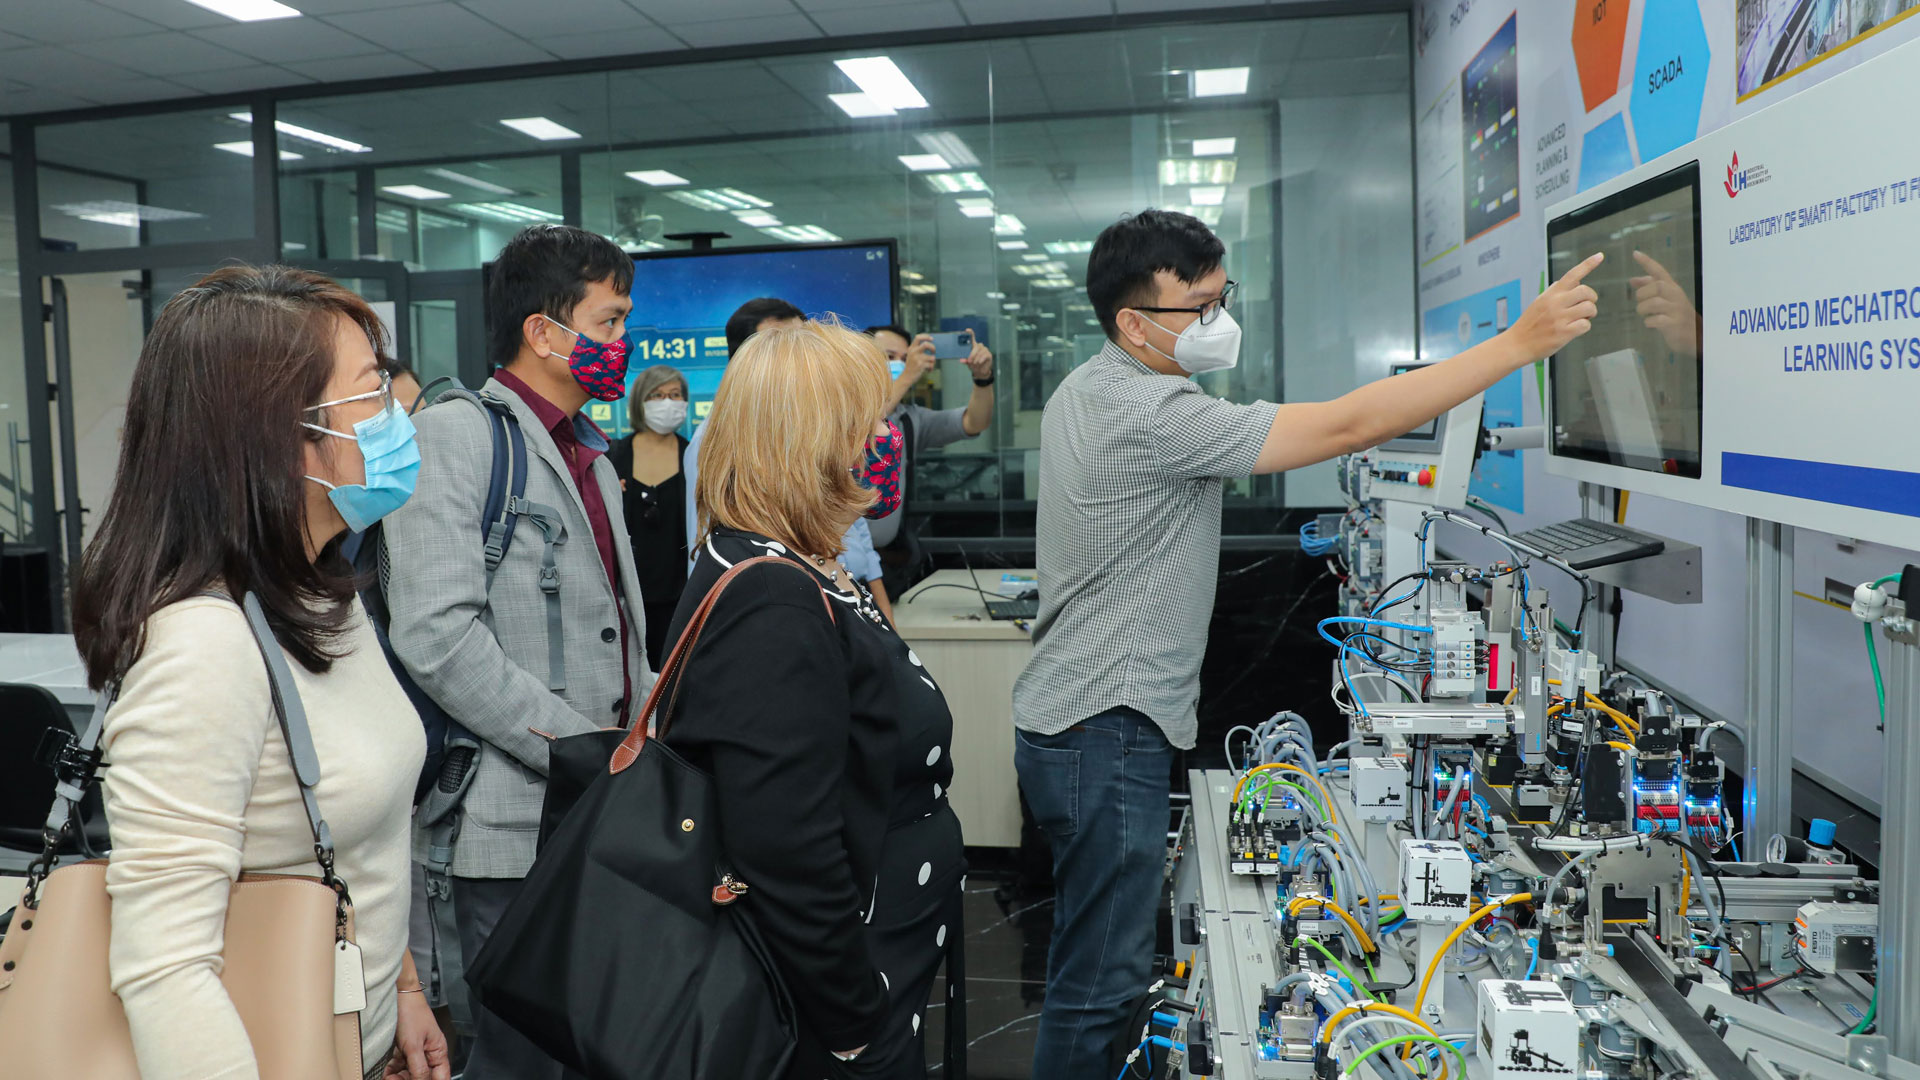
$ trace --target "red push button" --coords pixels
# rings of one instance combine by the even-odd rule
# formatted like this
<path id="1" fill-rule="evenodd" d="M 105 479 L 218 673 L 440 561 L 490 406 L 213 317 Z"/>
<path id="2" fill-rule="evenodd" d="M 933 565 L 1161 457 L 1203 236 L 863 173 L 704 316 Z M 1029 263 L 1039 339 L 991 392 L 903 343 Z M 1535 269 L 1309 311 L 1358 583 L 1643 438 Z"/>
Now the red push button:
<path id="1" fill-rule="evenodd" d="M 1422 468 L 1418 474 L 1417 483 L 1423 487 L 1432 487 L 1434 480 L 1434 471 L 1430 468 Z"/>

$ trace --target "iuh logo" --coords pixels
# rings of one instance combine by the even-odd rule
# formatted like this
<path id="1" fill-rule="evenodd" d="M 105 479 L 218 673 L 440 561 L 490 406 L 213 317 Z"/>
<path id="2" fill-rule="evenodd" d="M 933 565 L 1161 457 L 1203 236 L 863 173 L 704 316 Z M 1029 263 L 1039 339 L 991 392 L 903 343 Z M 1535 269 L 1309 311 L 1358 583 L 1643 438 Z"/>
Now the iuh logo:
<path id="1" fill-rule="evenodd" d="M 1729 198 L 1735 197 L 1747 187 L 1745 172 L 1739 171 L 1739 161 L 1737 151 L 1733 156 L 1731 162 L 1728 167 L 1724 187 Z"/>

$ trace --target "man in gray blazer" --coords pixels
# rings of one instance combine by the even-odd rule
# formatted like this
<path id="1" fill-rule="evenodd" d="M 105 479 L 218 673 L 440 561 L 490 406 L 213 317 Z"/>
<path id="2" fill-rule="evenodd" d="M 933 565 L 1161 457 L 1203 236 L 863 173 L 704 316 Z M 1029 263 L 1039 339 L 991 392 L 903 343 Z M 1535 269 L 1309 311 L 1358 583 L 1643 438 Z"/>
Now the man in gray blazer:
<path id="1" fill-rule="evenodd" d="M 513 543 L 489 582 L 480 527 L 492 469 L 491 419 L 467 402 L 448 401 L 416 415 L 421 465 L 413 499 L 384 522 L 392 648 L 418 685 L 482 742 L 450 861 L 454 912 L 463 957 L 476 955 L 533 864 L 548 763 L 547 739 L 628 724 L 653 685 L 644 654 L 643 607 L 615 469 L 604 458 L 608 440 L 580 410 L 590 398 L 609 400 L 623 393 L 632 262 L 606 238 L 565 226 L 534 226 L 510 239 L 491 269 L 487 312 L 490 361 L 500 368 L 482 391 L 509 406 L 528 447 L 527 512 L 520 517 Z M 467 1080 L 561 1078 L 561 1068 L 478 1003 Z M 557 642 L 549 595 L 557 583 Z"/>

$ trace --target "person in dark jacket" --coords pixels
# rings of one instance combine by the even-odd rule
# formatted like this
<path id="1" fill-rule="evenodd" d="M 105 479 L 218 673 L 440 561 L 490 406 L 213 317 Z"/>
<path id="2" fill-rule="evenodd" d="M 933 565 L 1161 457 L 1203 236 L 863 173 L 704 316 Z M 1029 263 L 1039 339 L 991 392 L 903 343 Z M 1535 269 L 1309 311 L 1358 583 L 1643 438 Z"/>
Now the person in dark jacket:
<path id="1" fill-rule="evenodd" d="M 706 531 L 670 634 L 675 638 L 724 571 L 744 559 L 773 554 L 789 564 L 750 568 L 716 603 L 686 664 L 678 723 L 664 737 L 671 747 L 712 774 L 720 792 L 722 843 L 734 869 L 750 886 L 753 911 L 799 1008 L 801 1041 L 791 1078 L 858 1077 L 917 1080 L 927 1073 L 922 1023 L 937 968 L 960 950 L 964 860 L 960 825 L 950 806 L 952 721 L 941 689 L 876 608 L 870 593 L 835 561 L 843 536 L 854 521 L 886 512 L 898 501 L 899 434 L 886 420 L 889 384 L 883 354 L 870 338 L 836 326 L 811 322 L 759 332 L 732 358 L 708 419 L 695 498 Z M 964 1032 L 958 994 L 948 996 L 947 1028 Z"/>
<path id="2" fill-rule="evenodd" d="M 665 636 L 685 584 L 688 564 L 687 536 L 682 524 L 688 495 L 683 460 L 689 440 L 681 434 L 687 421 L 688 385 L 683 374 L 669 365 L 654 365 L 638 375 L 628 397 L 632 435 L 613 444 L 608 456 L 621 482 L 624 513 L 640 584 L 646 621 L 646 649 L 649 665 L 657 671 L 669 644 Z"/>

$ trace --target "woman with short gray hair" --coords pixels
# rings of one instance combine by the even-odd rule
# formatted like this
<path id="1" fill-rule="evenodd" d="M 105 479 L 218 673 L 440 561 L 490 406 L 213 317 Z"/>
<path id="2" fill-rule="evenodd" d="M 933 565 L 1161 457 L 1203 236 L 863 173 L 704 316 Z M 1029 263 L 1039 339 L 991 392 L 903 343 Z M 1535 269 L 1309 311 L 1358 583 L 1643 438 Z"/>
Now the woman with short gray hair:
<path id="1" fill-rule="evenodd" d="M 631 435 L 613 443 L 608 455 L 621 480 L 625 518 L 632 544 L 645 613 L 647 657 L 655 671 L 664 659 L 664 637 L 684 587 L 689 559 L 683 522 L 687 493 L 683 465 L 688 439 L 681 434 L 688 421 L 688 383 L 681 371 L 666 365 L 655 365 L 638 374 L 628 397 Z"/>

